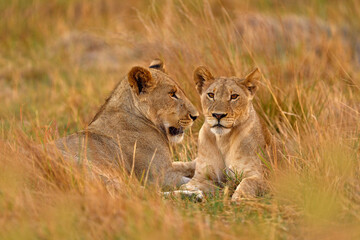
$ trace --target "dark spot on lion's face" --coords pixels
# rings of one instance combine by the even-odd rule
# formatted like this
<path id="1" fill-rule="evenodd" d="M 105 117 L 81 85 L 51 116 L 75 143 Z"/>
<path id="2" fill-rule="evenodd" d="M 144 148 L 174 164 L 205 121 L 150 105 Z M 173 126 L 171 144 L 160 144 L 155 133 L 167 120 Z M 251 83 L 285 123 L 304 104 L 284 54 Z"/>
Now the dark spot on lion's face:
<path id="1" fill-rule="evenodd" d="M 169 134 L 173 136 L 178 135 L 183 133 L 183 129 L 182 127 L 178 128 L 173 127 L 169 127 Z"/>

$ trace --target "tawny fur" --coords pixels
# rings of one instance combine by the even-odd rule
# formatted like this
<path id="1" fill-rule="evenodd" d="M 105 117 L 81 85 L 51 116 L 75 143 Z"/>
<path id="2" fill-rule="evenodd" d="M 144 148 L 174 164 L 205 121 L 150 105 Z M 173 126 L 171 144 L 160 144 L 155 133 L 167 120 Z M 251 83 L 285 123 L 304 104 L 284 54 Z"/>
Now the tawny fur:
<path id="1" fill-rule="evenodd" d="M 234 77 L 224 77 L 214 78 L 210 72 L 206 67 L 200 67 L 195 70 L 194 77 L 198 92 L 200 93 L 202 106 L 205 117 L 205 122 L 201 129 L 199 134 L 198 155 L 196 162 L 196 168 L 195 175 L 191 181 L 182 187 L 182 189 L 189 190 L 201 190 L 205 192 L 213 192 L 216 188 L 216 183 L 225 181 L 225 174 L 232 176 L 236 173 L 242 176 L 242 180 L 236 189 L 231 199 L 236 201 L 244 197 L 254 197 L 265 188 L 265 183 L 264 178 L 265 168 L 259 155 L 263 157 L 264 153 L 270 152 L 268 148 L 272 146 L 272 137 L 266 127 L 261 121 L 253 107 L 252 100 L 258 87 L 258 82 L 260 78 L 260 74 L 257 69 L 243 79 Z M 224 116 L 219 120 L 212 114 L 219 114 Z"/>
<path id="2" fill-rule="evenodd" d="M 177 83 L 166 74 L 162 63 L 153 65 L 148 68 L 136 67 L 132 68 L 126 77 L 121 80 L 86 130 L 66 137 L 55 142 L 57 147 L 65 156 L 77 159 L 86 158 L 93 164 L 113 164 L 125 169 L 128 173 L 133 172 L 140 179 L 144 179 L 147 174 L 148 182 L 156 182 L 162 186 L 173 186 L 181 184 L 194 174 L 195 162 L 173 162 L 169 144 L 170 140 L 177 141 L 182 140 L 182 134 L 174 136 L 170 134 L 168 127 L 189 128 L 198 115 L 197 111 L 187 98 Z"/>

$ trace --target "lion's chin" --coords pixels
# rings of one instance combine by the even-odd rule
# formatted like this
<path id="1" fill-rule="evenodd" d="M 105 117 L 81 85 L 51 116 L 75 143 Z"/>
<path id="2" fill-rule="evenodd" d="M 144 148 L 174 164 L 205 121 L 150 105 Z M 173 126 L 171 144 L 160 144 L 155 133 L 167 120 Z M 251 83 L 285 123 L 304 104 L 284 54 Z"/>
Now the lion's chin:
<path id="1" fill-rule="evenodd" d="M 224 135 L 230 132 L 232 130 L 229 128 L 227 128 L 219 126 L 213 126 L 215 127 L 211 127 L 211 129 L 210 129 L 213 134 L 218 135 Z"/>
<path id="2" fill-rule="evenodd" d="M 169 138 L 170 142 L 175 143 L 179 143 L 183 140 L 184 136 L 184 134 L 179 134 L 177 135 L 170 135 Z"/>
<path id="3" fill-rule="evenodd" d="M 166 123 L 167 131 L 168 138 L 171 143 L 179 143 L 183 140 L 184 136 L 184 131 L 183 127 L 168 127 L 168 123 L 167 125 Z"/>

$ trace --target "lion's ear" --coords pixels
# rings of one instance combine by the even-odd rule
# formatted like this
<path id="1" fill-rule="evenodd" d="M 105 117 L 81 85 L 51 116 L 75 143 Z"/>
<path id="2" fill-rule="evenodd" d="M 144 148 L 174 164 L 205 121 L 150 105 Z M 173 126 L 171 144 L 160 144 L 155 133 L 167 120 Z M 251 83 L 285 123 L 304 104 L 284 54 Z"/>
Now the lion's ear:
<path id="1" fill-rule="evenodd" d="M 207 68 L 208 67 L 203 66 L 199 66 L 194 72 L 194 79 L 196 86 L 196 88 L 200 95 L 201 94 L 202 94 L 204 84 L 206 83 L 204 82 L 213 81 L 214 79 L 214 77 L 213 76 Z"/>
<path id="2" fill-rule="evenodd" d="M 155 84 L 155 82 L 151 75 L 151 74 L 147 69 L 140 67 L 136 66 L 132 68 L 128 74 L 128 80 L 131 87 L 135 94 L 139 95 L 139 94 L 148 92 L 152 89 Z"/>
<path id="3" fill-rule="evenodd" d="M 150 63 L 149 68 L 151 68 L 159 70 L 165 73 L 166 73 L 166 70 L 164 62 L 161 59 L 157 58 L 155 59 Z"/>
<path id="4" fill-rule="evenodd" d="M 252 97 L 253 96 L 254 96 L 258 88 L 258 85 L 261 78 L 261 74 L 258 68 L 256 68 L 246 76 L 244 81 L 242 83 L 249 91 Z"/>

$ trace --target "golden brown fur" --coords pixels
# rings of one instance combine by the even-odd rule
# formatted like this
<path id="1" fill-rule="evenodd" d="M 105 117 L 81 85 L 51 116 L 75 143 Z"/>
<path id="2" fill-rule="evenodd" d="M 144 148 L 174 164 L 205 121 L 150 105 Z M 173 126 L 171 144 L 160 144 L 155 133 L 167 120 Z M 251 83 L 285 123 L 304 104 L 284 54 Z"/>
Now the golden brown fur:
<path id="1" fill-rule="evenodd" d="M 268 152 L 267 148 L 271 145 L 272 137 L 266 127 L 261 121 L 255 111 L 251 102 L 258 87 L 258 82 L 260 75 L 257 69 L 252 72 L 243 79 L 235 77 L 224 77 L 214 78 L 210 72 L 206 67 L 200 67 L 195 70 L 194 77 L 199 94 L 200 92 L 202 106 L 205 117 L 205 122 L 200 131 L 199 136 L 198 156 L 196 162 L 196 169 L 194 178 L 188 183 L 182 186 L 182 189 L 191 190 L 214 191 L 216 182 L 221 182 L 225 180 L 225 174 L 232 176 L 237 174 L 242 176 L 242 180 L 236 189 L 231 199 L 235 201 L 243 197 L 255 197 L 259 191 L 264 188 L 264 167 L 261 160 L 257 155 Z"/>
<path id="2" fill-rule="evenodd" d="M 93 164 L 115 164 L 129 172 L 133 171 L 139 179 L 143 179 L 148 172 L 148 181 L 156 181 L 162 186 L 172 186 L 187 182 L 188 178 L 194 174 L 195 162 L 172 162 L 169 142 L 178 142 L 182 140 L 184 129 L 190 127 L 198 115 L 197 111 L 187 98 L 177 83 L 166 74 L 162 62 L 156 59 L 149 68 L 133 67 L 125 78 L 121 80 L 94 118 L 86 130 L 56 141 L 56 145 L 65 156 L 80 160 L 86 157 Z M 87 150 L 82 154 L 83 147 Z"/>

